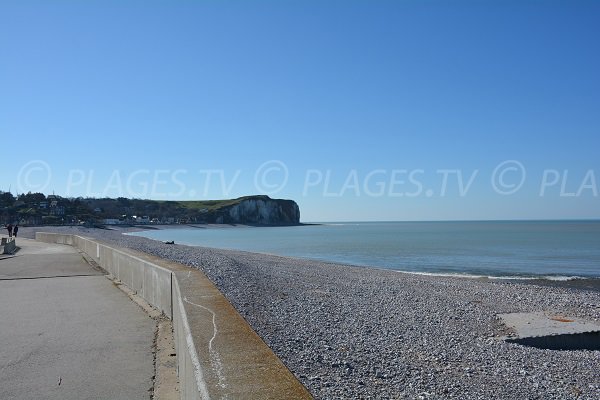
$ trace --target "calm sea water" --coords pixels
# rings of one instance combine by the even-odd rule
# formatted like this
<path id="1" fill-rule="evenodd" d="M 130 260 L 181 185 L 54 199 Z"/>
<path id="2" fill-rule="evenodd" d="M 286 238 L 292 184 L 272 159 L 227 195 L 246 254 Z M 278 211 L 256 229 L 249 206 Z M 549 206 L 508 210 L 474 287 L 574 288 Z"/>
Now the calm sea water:
<path id="1" fill-rule="evenodd" d="M 570 277 L 600 277 L 600 221 L 495 221 L 491 222 L 402 222 L 340 223 L 287 227 L 263 227 L 199 228 L 148 230 L 133 234 L 162 241 L 173 240 L 179 244 L 184 244 L 259 252 L 420 273 L 526 278 L 531 277 L 543 277 L 559 279 Z"/>

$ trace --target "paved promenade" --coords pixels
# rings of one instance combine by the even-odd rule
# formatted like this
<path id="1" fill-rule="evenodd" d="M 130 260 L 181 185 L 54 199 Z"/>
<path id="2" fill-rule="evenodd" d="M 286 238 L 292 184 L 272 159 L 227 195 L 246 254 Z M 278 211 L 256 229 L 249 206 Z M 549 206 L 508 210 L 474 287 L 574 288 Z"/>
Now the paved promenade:
<path id="1" fill-rule="evenodd" d="M 152 347 L 154 336 L 155 322 L 98 271 L 92 268 L 73 247 L 43 243 L 18 237 L 17 244 L 21 249 L 14 256 L 0 259 L 0 399 L 149 399 L 154 373 Z"/>

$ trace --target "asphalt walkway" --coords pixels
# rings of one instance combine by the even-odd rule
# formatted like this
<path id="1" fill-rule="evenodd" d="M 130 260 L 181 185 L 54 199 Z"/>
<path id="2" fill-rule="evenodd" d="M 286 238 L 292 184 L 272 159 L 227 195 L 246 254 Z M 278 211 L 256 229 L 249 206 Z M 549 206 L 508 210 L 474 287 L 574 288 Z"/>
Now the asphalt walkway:
<path id="1" fill-rule="evenodd" d="M 12 257 L 0 259 L 0 399 L 150 399 L 154 372 L 152 348 L 156 323 L 99 271 L 92 268 L 75 249 L 69 246 L 43 243 L 18 237 L 17 244 L 21 249 Z"/>

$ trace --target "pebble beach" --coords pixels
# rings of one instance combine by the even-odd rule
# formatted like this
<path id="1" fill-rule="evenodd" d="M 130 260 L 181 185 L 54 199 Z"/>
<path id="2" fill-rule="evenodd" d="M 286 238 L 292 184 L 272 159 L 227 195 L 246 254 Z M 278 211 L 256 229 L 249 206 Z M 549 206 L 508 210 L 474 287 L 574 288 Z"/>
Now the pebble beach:
<path id="1" fill-rule="evenodd" d="M 511 334 L 496 315 L 502 313 L 544 311 L 583 318 L 600 324 L 600 292 L 556 285 L 540 285 L 506 281 L 418 275 L 388 270 L 343 265 L 264 254 L 179 245 L 169 245 L 142 237 L 123 235 L 127 230 L 92 229 L 77 227 L 21 228 L 20 236 L 33 238 L 35 231 L 68 233 L 91 237 L 116 245 L 141 251 L 202 270 L 216 285 L 267 344 L 317 399 L 596 399 L 600 398 L 600 351 L 579 350 L 573 351 L 545 350 L 506 342 L 503 338 Z"/>

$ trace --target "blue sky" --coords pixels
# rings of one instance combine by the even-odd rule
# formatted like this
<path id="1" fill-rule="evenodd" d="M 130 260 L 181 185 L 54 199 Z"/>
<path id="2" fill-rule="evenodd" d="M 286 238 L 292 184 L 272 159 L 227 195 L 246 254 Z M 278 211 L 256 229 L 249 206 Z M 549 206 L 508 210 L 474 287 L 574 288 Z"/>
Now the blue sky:
<path id="1" fill-rule="evenodd" d="M 66 196 L 120 196 L 169 199 L 225 198 L 261 193 L 298 201 L 304 221 L 586 218 L 600 218 L 600 111 L 600 2 L 512 1 L 102 1 L 0 1 L 0 129 L 5 167 L 0 170 L 0 190 L 53 192 Z"/>

